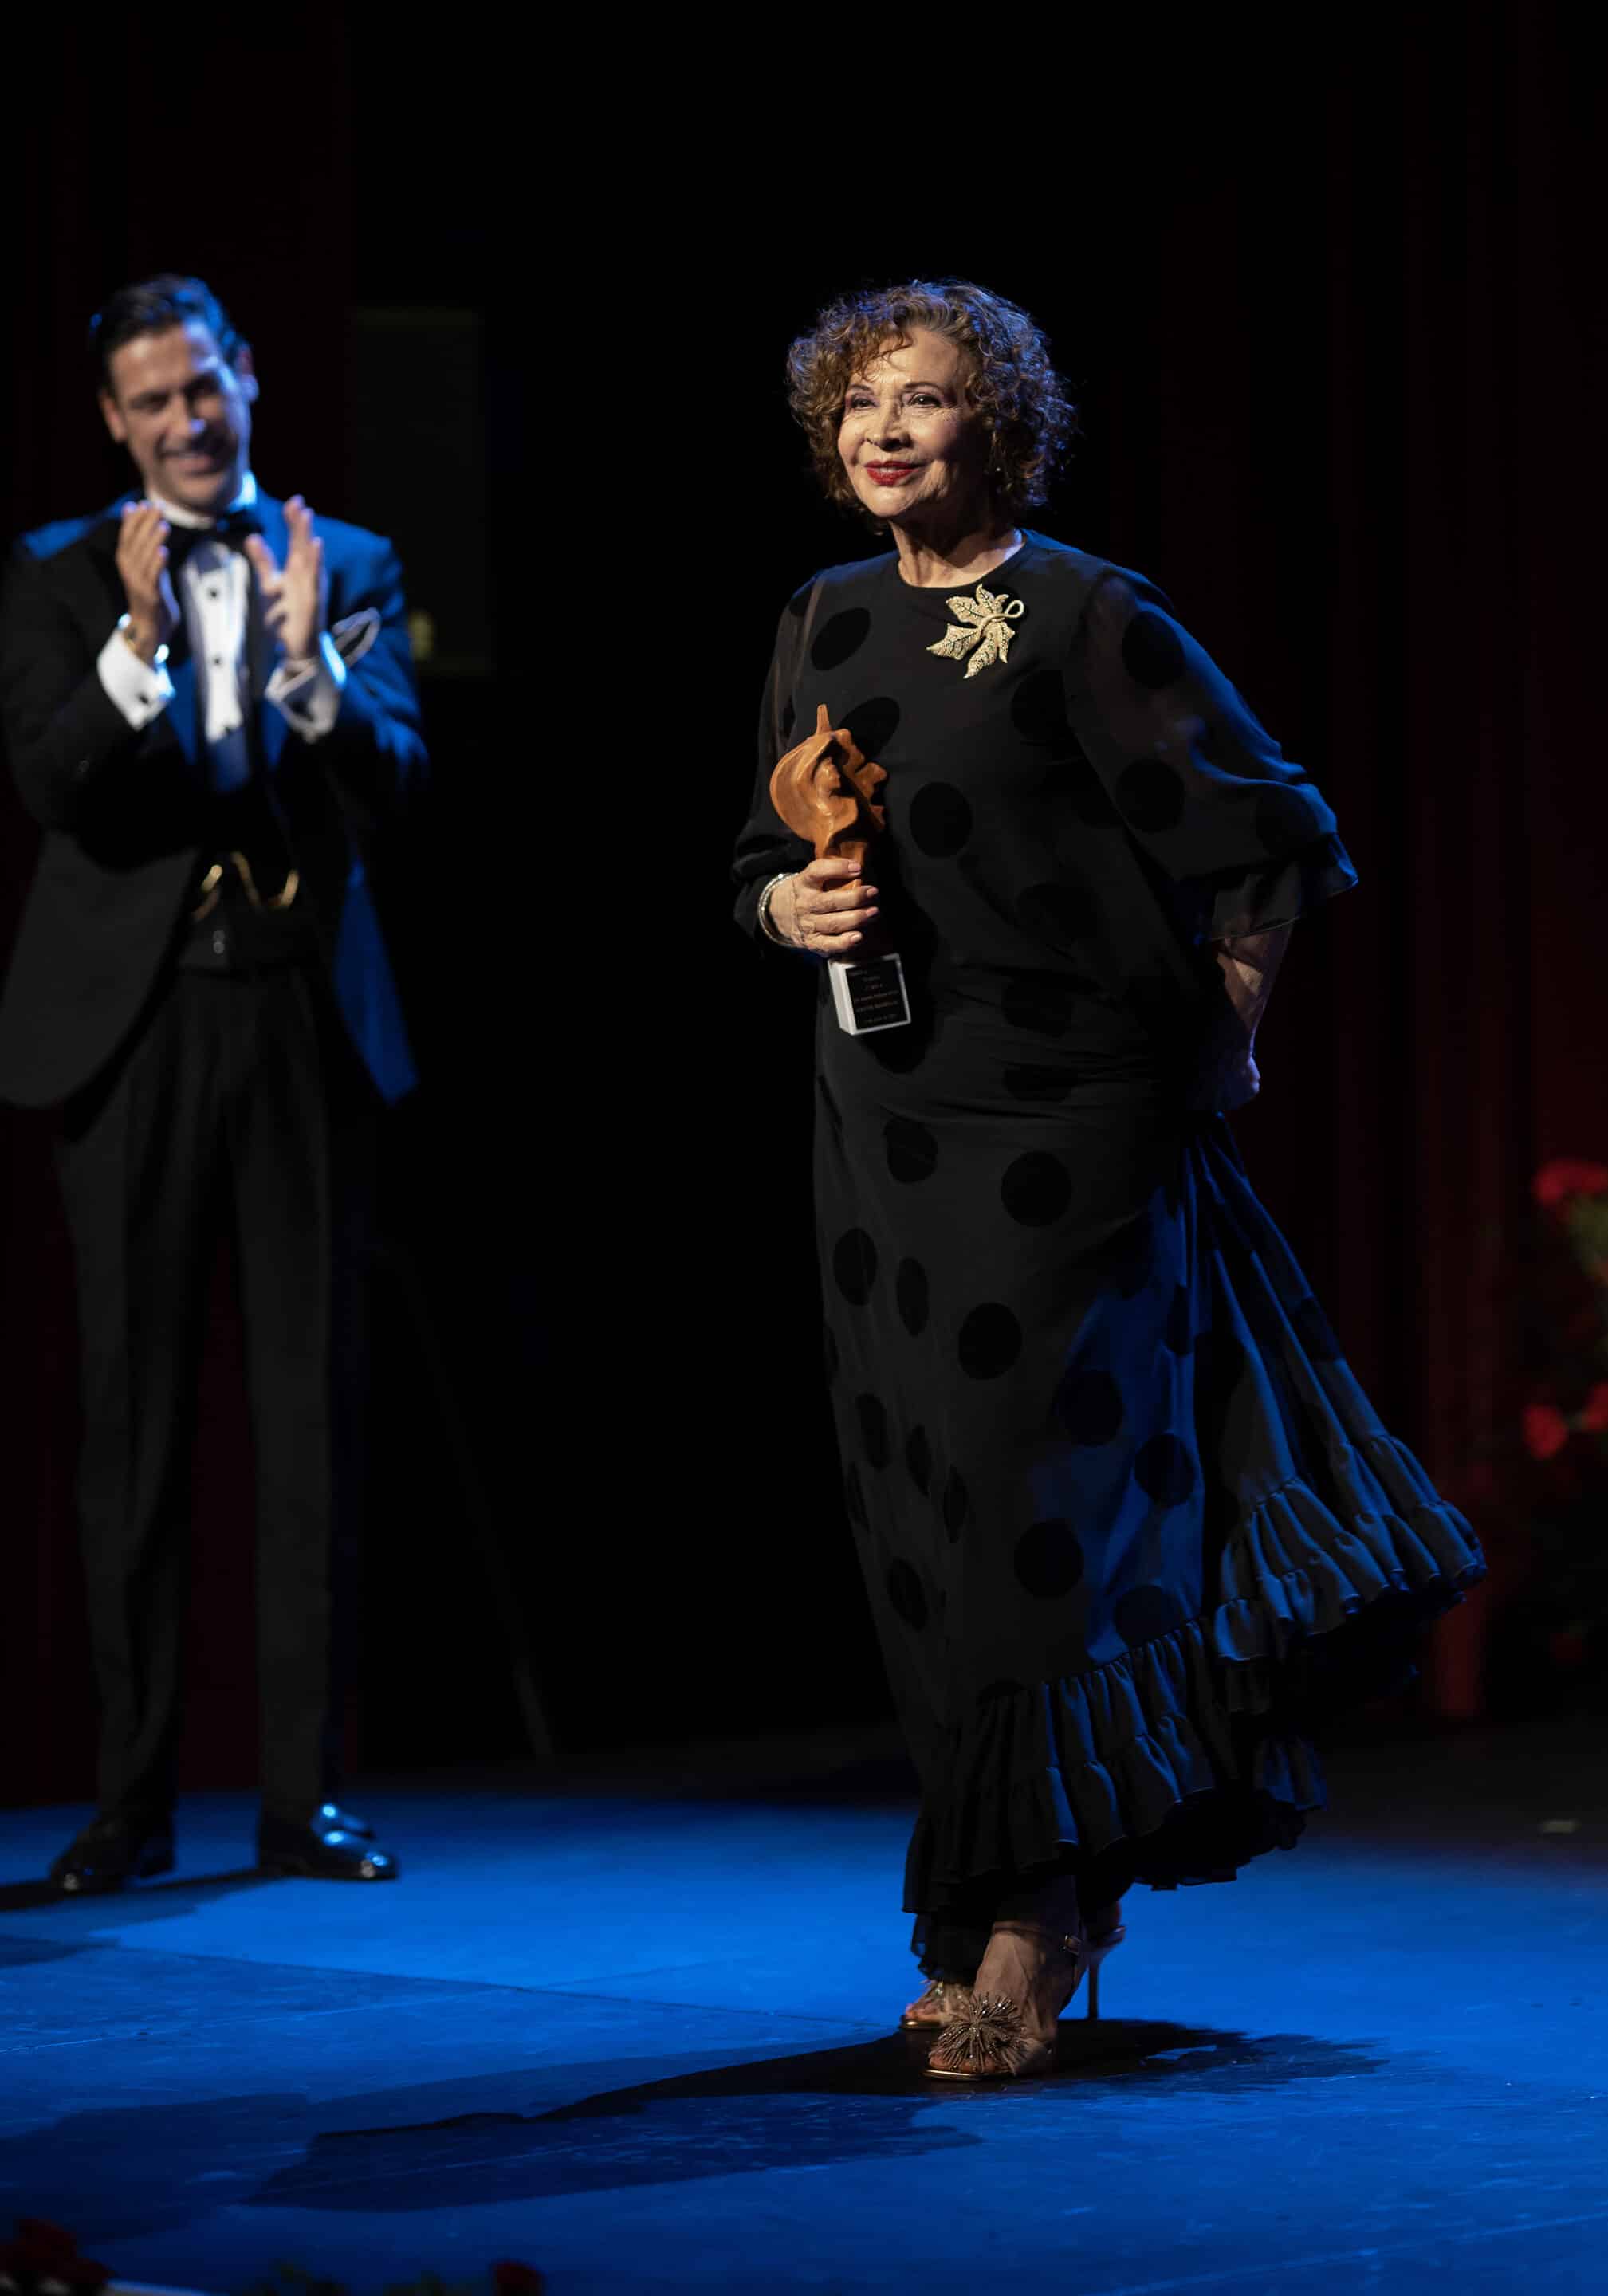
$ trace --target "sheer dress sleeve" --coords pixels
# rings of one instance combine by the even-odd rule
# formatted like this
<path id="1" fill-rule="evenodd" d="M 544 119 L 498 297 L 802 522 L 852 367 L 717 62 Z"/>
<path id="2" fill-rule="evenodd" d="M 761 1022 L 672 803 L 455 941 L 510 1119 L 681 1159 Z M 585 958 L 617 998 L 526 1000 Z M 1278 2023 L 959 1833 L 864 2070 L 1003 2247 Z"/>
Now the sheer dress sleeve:
<path id="1" fill-rule="evenodd" d="M 1176 888 L 1200 937 L 1210 940 L 1246 936 L 1289 923 L 1356 882 L 1356 873 L 1337 834 L 1334 816 L 1307 773 L 1289 761 L 1224 674 L 1175 619 L 1166 596 L 1141 576 L 1113 566 L 1095 583 L 1081 616 L 1065 681 L 1070 721 L 1122 820 L 1144 854 Z"/>
<path id="2" fill-rule="evenodd" d="M 759 929 L 756 911 L 763 886 L 779 873 L 799 872 L 813 857 L 813 849 L 783 824 L 770 800 L 769 782 L 776 762 L 794 742 L 792 691 L 820 584 L 810 581 L 795 593 L 783 613 L 760 705 L 758 728 L 756 775 L 750 813 L 737 839 L 731 874 L 737 890 L 734 913 L 739 929 L 767 950 L 776 946 Z"/>

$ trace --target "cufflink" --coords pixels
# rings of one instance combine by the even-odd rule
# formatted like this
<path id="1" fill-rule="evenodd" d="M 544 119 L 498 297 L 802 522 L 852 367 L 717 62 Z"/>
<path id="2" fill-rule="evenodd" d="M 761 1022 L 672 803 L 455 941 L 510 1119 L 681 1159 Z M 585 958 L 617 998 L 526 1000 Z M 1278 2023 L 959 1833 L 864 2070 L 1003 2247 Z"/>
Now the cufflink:
<path id="1" fill-rule="evenodd" d="M 127 635 L 131 626 L 131 617 L 126 612 L 119 616 L 116 627 L 132 653 L 136 652 Z M 166 665 L 168 656 L 168 644 L 164 641 L 158 647 L 149 668 L 159 670 Z M 144 667 L 144 658 L 135 654 Z"/>
<path id="2" fill-rule="evenodd" d="M 344 663 L 349 668 L 367 652 L 378 637 L 382 623 L 382 617 L 378 610 L 367 608 L 341 618 L 332 626 L 329 634 Z"/>

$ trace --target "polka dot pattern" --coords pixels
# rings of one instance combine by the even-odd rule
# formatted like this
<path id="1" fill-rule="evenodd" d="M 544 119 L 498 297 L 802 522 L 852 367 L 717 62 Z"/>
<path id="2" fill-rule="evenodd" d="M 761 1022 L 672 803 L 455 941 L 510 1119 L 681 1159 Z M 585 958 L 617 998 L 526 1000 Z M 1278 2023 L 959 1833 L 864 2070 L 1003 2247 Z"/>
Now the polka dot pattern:
<path id="1" fill-rule="evenodd" d="M 945 783 L 930 783 L 916 792 L 909 807 L 908 825 L 910 837 L 923 853 L 933 858 L 949 857 L 960 852 L 972 834 L 973 817 L 971 804 L 958 790 Z"/>
<path id="2" fill-rule="evenodd" d="M 1046 1152 L 1031 1152 L 1015 1160 L 1005 1172 L 1001 1184 L 1001 1196 L 1007 1216 L 1022 1226 L 1043 1227 L 1062 1218 L 1071 1201 L 1072 1188 L 1071 1177 L 1062 1160 Z"/>
<path id="3" fill-rule="evenodd" d="M 866 1054 L 876 1065 L 894 1074 L 909 1075 L 921 1066 L 929 1047 L 920 1025 L 908 1024 L 870 1036 L 862 1040 Z"/>
<path id="4" fill-rule="evenodd" d="M 874 1242 L 864 1229 L 853 1228 L 845 1232 L 839 1239 L 833 1252 L 833 1273 L 840 1293 L 851 1306 L 863 1307 L 868 1301 L 876 1275 L 877 1258 Z"/>
<path id="5" fill-rule="evenodd" d="M 1059 670 L 1046 668 L 1029 673 L 1021 680 L 1011 700 L 1011 718 L 1017 731 L 1030 744 L 1059 748 L 1071 739 L 1062 679 Z"/>
<path id="6" fill-rule="evenodd" d="M 887 1413 L 882 1401 L 874 1394 L 864 1392 L 855 1398 L 855 1410 L 859 1430 L 861 1450 L 866 1464 L 878 1472 L 886 1466 L 890 1455 L 890 1436 Z"/>
<path id="7" fill-rule="evenodd" d="M 1065 1373 L 1056 1389 L 1054 1404 L 1054 1417 L 1073 1444 L 1082 1447 L 1100 1447 L 1113 1441 L 1124 1423 L 1125 1411 L 1120 1390 L 1112 1375 L 1102 1369 L 1079 1369 Z"/>
<path id="8" fill-rule="evenodd" d="M 1253 808 L 1254 831 L 1259 842 L 1271 854 L 1287 853 L 1312 841 L 1318 832 L 1310 805 L 1296 788 L 1275 785 L 1259 791 Z"/>
<path id="9" fill-rule="evenodd" d="M 841 726 L 850 734 L 862 754 L 868 761 L 879 762 L 897 731 L 901 714 L 898 701 L 889 695 L 877 695 L 856 703 L 842 714 Z"/>
<path id="10" fill-rule="evenodd" d="M 1020 1355 L 1022 1344 L 1021 1326 L 1011 1308 L 1000 1303 L 989 1303 L 972 1309 L 961 1326 L 958 1347 L 960 1365 L 969 1377 L 980 1380 L 997 1378 L 1009 1370 Z"/>
<path id="11" fill-rule="evenodd" d="M 896 1306 L 906 1332 L 913 1338 L 918 1337 L 926 1328 L 930 1313 L 930 1285 L 924 1268 L 915 1259 L 906 1259 L 900 1263 L 896 1275 Z"/>
<path id="12" fill-rule="evenodd" d="M 1124 1300 L 1131 1300 L 1148 1284 L 1151 1278 L 1153 1242 L 1150 1220 L 1141 1218 L 1125 1223 L 1123 1227 L 1087 1257 L 1091 1271 L 1097 1271 L 1103 1285 Z"/>
<path id="13" fill-rule="evenodd" d="M 1277 1252 L 1258 1253 L 1252 1204 L 1212 1128 L 1178 1125 L 1143 1084 L 1188 1017 L 1189 974 L 1179 951 L 1215 899 L 1257 901 L 1321 814 L 1211 666 L 1164 613 L 1114 593 L 1106 622 L 1088 613 L 1087 571 L 1051 582 L 1035 542 L 1008 581 L 1028 603 L 1007 662 L 971 681 L 927 650 L 944 627 L 941 598 L 907 603 L 886 586 L 889 567 L 833 574 L 814 625 L 785 624 L 800 662 L 776 691 L 806 727 L 820 704 L 886 772 L 887 842 L 871 865 L 913 987 L 914 1025 L 856 1041 L 837 1030 L 824 968 L 816 970 L 822 1088 L 814 1127 L 833 1416 L 841 1442 L 843 1495 L 899 1693 L 968 1716 L 979 1699 L 1012 1701 L 1169 1634 L 1210 1609 L 1212 1543 L 1267 1484 L 1266 1427 L 1276 1443 L 1292 1394 L 1317 1418 L 1333 1382 L 1300 1375 L 1335 1353 L 1323 1313 Z M 1236 1298 L 1269 1361 L 1210 1326 Z M 995 1784 L 984 1776 L 964 1789 L 980 1828 L 998 1833 Z M 1136 1668 L 1186 1702 L 1194 1693 L 1187 1671 Z M 775 848 L 773 825 L 738 856 L 751 874 Z M 1201 1215 L 1206 1185 L 1228 1204 L 1226 1222 Z M 1200 767 L 1180 744 L 1200 726 Z M 1283 1286 L 1276 1314 L 1254 1287 Z"/>
<path id="14" fill-rule="evenodd" d="M 1135 1458 L 1134 1477 L 1140 1488 L 1155 1505 L 1169 1508 L 1181 1505 L 1193 1495 L 1197 1480 L 1194 1459 L 1185 1444 L 1172 1433 L 1161 1433 L 1149 1438 L 1139 1448 Z"/>
<path id="15" fill-rule="evenodd" d="M 1117 795 L 1121 812 L 1135 829 L 1146 833 L 1160 833 L 1175 828 L 1184 814 L 1185 793 L 1181 776 L 1173 766 L 1160 758 L 1144 758 L 1132 761 L 1119 776 Z"/>
<path id="16" fill-rule="evenodd" d="M 904 1185 L 913 1185 L 930 1178 L 937 1167 L 939 1144 L 931 1130 L 913 1119 L 900 1117 L 889 1119 L 882 1133 L 888 1169 L 895 1180 Z"/>
<path id="17" fill-rule="evenodd" d="M 860 651 L 871 631 L 871 618 L 868 609 L 847 608 L 832 616 L 819 629 L 811 646 L 809 658 L 812 668 L 818 671 L 836 670 Z"/>
<path id="18" fill-rule="evenodd" d="M 1062 1600 L 1080 1581 L 1085 1569 L 1083 1552 L 1069 1521 L 1057 1516 L 1034 1523 L 1018 1540 L 1013 1555 L 1016 1578 L 1031 1595 L 1042 1600 Z"/>
<path id="19" fill-rule="evenodd" d="M 911 1562 L 902 1558 L 892 1562 L 888 1569 L 884 1583 L 890 1606 L 906 1625 L 917 1633 L 923 1630 L 928 1623 L 929 1609 L 926 1594 L 919 1575 Z"/>

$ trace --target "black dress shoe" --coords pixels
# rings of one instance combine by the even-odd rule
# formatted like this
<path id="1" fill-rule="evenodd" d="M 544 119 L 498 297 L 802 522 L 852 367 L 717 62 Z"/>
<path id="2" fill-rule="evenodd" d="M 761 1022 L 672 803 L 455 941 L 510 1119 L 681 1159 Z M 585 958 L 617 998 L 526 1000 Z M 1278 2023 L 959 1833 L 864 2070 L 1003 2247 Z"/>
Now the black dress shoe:
<path id="1" fill-rule="evenodd" d="M 171 1817 L 131 1817 L 101 1813 L 80 1833 L 49 1868 L 49 1879 L 65 1894 L 110 1894 L 121 1890 L 129 1881 L 148 1879 L 173 1870 L 174 1840 Z"/>
<path id="2" fill-rule="evenodd" d="M 374 1830 L 366 1821 L 349 1811 L 343 1810 L 332 1802 L 324 1802 L 315 1811 L 311 1823 L 322 1829 L 338 1828 L 349 1833 L 368 1840 L 374 1839 Z"/>
<path id="3" fill-rule="evenodd" d="M 333 1805 L 323 1805 L 306 1821 L 296 1821 L 265 1811 L 259 1819 L 258 1832 L 258 1862 L 261 1869 L 276 1874 L 365 1882 L 396 1879 L 398 1870 L 396 1859 L 378 1844 L 366 1829 L 359 1833 Z"/>

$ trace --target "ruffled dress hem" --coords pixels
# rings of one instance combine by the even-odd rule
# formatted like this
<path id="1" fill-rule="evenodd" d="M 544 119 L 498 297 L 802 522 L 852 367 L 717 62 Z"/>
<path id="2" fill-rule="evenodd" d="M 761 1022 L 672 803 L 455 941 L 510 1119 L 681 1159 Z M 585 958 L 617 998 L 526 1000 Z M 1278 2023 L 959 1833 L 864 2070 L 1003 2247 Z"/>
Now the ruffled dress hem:
<path id="1" fill-rule="evenodd" d="M 1344 1521 L 1299 1476 L 1268 1490 L 1224 1541 L 1216 1608 L 1072 1678 L 999 1688 L 982 1697 L 956 1736 L 944 1799 L 926 1798 L 911 1843 L 906 1878 L 906 1909 L 932 1917 L 962 1913 L 989 1876 L 1103 1861 L 1115 1893 L 1134 1880 L 1161 1888 L 1232 1878 L 1239 1865 L 1272 1846 L 1293 1846 L 1307 1812 L 1324 1806 L 1323 1775 L 1309 1733 L 1325 1716 L 1410 1677 L 1413 1638 L 1482 1577 L 1485 1563 L 1469 1524 L 1435 1493 L 1411 1452 L 1383 1432 L 1329 1463 L 1347 1503 Z"/>

